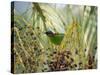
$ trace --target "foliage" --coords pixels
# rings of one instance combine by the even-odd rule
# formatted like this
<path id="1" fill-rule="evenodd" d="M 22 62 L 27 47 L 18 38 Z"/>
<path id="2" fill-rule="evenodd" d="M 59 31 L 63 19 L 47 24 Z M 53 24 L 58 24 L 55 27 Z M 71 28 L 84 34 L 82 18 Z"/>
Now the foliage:
<path id="1" fill-rule="evenodd" d="M 59 71 L 70 70 L 74 70 L 89 69 L 93 69 L 97 67 L 97 7 L 93 6 L 88 6 L 68 5 L 53 4 L 35 3 L 31 3 L 31 8 L 28 8 L 25 13 L 21 14 L 15 9 L 13 9 L 14 11 L 14 27 L 12 27 L 12 34 L 14 31 L 14 43 L 11 43 L 15 45 L 14 46 L 12 49 L 14 52 L 14 58 L 15 56 L 14 65 L 14 73 L 20 73 L 39 72 Z M 52 43 L 48 37 L 44 34 L 47 30 L 51 30 L 56 33 L 64 33 L 64 37 L 60 45 L 56 45 Z"/>

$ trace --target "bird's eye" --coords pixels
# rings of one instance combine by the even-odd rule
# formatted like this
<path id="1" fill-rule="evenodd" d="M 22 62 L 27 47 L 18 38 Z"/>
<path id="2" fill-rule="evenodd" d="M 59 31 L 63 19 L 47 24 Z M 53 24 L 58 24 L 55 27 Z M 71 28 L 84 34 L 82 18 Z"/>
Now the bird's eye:
<path id="1" fill-rule="evenodd" d="M 45 32 L 45 34 L 53 34 L 53 32 L 52 31 L 49 31 Z"/>

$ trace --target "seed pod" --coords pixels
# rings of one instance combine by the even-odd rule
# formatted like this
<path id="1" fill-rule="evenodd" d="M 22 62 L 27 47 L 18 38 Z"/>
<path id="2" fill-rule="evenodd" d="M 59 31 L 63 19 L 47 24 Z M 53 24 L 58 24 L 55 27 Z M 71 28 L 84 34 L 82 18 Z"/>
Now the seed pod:
<path id="1" fill-rule="evenodd" d="M 87 49 L 84 49 L 85 53 Z"/>
<path id="2" fill-rule="evenodd" d="M 97 49 L 97 46 L 94 48 Z"/>
<path id="3" fill-rule="evenodd" d="M 82 62 L 79 62 L 79 65 L 82 65 Z"/>
<path id="4" fill-rule="evenodd" d="M 40 29 L 38 26 L 37 29 Z"/>
<path id="5" fill-rule="evenodd" d="M 77 64 L 74 64 L 75 67 L 77 67 Z"/>

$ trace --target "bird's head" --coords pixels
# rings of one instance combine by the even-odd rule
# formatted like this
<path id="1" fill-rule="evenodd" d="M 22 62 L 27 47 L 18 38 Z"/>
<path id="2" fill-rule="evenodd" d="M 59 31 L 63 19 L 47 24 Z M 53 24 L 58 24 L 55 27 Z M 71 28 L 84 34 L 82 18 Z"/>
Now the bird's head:
<path id="1" fill-rule="evenodd" d="M 44 33 L 48 36 L 53 36 L 55 34 L 51 31 L 47 31 Z"/>

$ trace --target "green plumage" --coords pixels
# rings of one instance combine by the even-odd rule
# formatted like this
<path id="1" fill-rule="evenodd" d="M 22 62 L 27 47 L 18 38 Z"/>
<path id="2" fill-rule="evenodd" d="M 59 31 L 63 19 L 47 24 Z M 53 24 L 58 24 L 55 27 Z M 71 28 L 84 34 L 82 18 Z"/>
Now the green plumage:
<path id="1" fill-rule="evenodd" d="M 60 45 L 62 40 L 63 40 L 64 34 L 56 34 L 53 36 L 47 36 L 49 37 L 51 42 L 57 45 Z"/>

